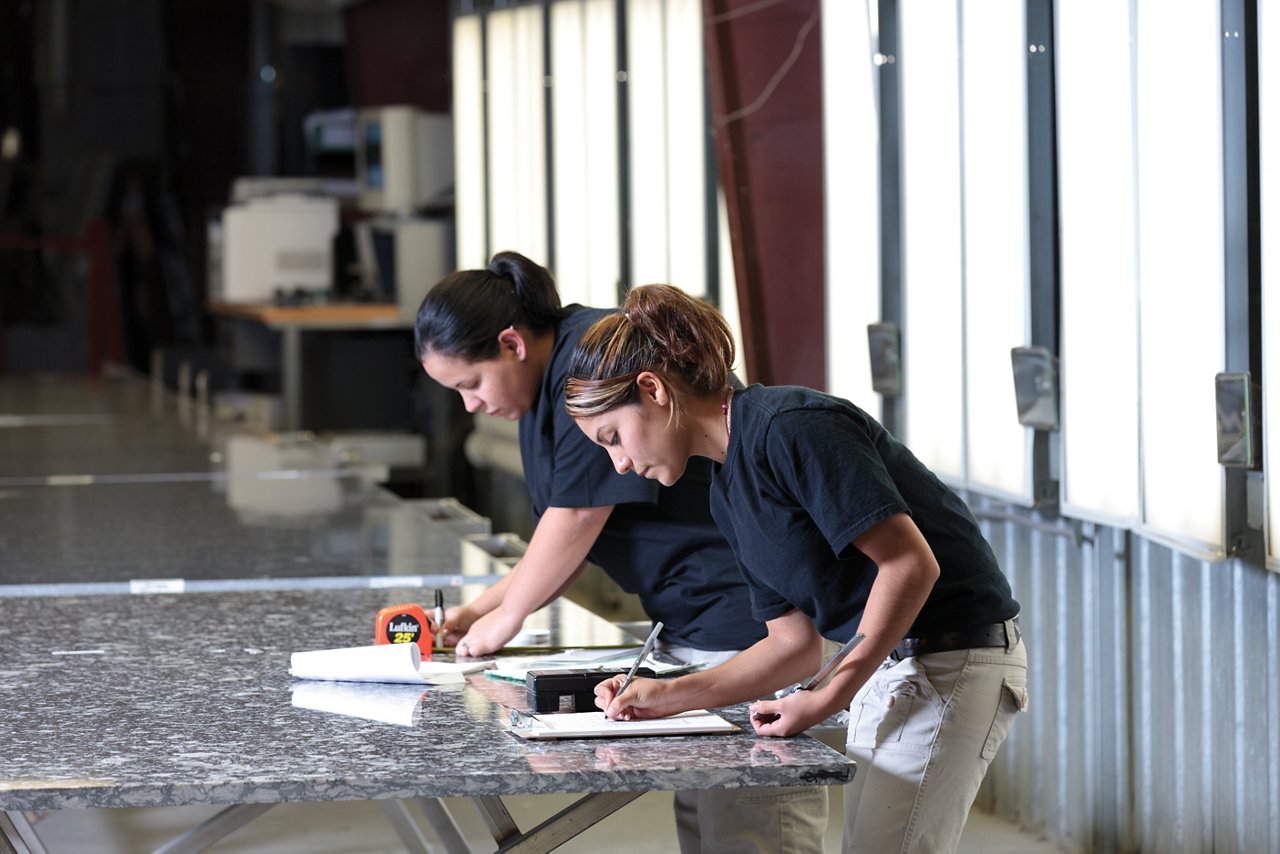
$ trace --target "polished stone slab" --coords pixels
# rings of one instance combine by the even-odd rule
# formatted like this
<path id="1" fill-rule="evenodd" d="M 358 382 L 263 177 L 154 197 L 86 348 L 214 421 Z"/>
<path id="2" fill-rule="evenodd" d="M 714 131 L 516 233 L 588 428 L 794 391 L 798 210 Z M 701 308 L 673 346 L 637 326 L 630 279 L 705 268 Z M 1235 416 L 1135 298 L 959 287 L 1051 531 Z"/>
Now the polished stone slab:
<path id="1" fill-rule="evenodd" d="M 173 395 L 166 393 L 155 394 L 155 389 L 145 378 L 129 375 L 117 377 L 65 374 L 0 375 L 0 416 L 6 419 L 23 416 L 54 417 L 78 417 L 127 414 L 158 416 L 176 412 L 177 400 Z"/>
<path id="2" fill-rule="evenodd" d="M 344 477 L 353 469 L 364 468 L 386 479 L 386 466 L 364 466 L 335 452 L 328 444 L 307 434 L 259 435 L 234 422 L 212 419 L 206 409 L 135 378 L 106 380 L 77 377 L 0 377 L 0 489 L 51 485 L 55 486 L 202 480 L 213 481 L 278 477 L 293 472 Z"/>
<path id="3" fill-rule="evenodd" d="M 93 585 L 82 592 L 121 592 L 148 582 L 166 582 L 175 591 L 196 582 L 266 581 L 305 580 L 321 585 L 331 578 L 380 579 L 389 576 L 459 574 L 461 542 L 454 528 L 437 522 L 366 478 L 299 475 L 283 479 L 249 479 L 227 482 L 173 482 L 0 489 L 0 596 L 39 592 L 12 588 L 16 585 L 44 585 L 57 594 L 52 585 Z"/>
<path id="4" fill-rule="evenodd" d="M 366 590 L 0 599 L 0 807 L 9 810 L 463 796 L 844 783 L 852 776 L 852 762 L 809 737 L 762 740 L 747 730 L 739 735 L 529 743 L 504 732 L 505 704 L 522 705 L 522 690 L 474 675 L 467 684 L 441 687 L 369 686 L 374 708 L 411 710 L 401 724 L 294 706 L 294 689 L 303 684 L 288 676 L 288 657 L 294 651 L 369 643 L 376 611 L 384 605 L 424 599 L 421 589 Z M 563 600 L 534 616 L 545 621 L 553 644 L 600 645 L 632 641 L 616 627 Z M 725 716 L 745 726 L 746 707 L 733 707 Z M 450 588 L 448 602 L 469 594 Z"/>

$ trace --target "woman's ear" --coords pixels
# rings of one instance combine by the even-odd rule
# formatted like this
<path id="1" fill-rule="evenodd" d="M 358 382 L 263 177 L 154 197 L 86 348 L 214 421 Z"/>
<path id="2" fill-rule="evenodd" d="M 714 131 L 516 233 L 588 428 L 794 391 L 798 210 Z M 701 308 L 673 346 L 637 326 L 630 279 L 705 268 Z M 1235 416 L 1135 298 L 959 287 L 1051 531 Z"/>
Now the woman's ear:
<path id="1" fill-rule="evenodd" d="M 637 376 L 636 381 L 641 397 L 649 399 L 655 404 L 661 407 L 667 406 L 669 402 L 669 395 L 663 379 L 655 373 L 648 371 L 644 371 Z"/>
<path id="2" fill-rule="evenodd" d="M 499 333 L 497 338 L 500 351 L 504 350 L 510 352 L 518 359 L 522 361 L 526 358 L 528 348 L 522 334 L 513 326 L 508 326 Z"/>

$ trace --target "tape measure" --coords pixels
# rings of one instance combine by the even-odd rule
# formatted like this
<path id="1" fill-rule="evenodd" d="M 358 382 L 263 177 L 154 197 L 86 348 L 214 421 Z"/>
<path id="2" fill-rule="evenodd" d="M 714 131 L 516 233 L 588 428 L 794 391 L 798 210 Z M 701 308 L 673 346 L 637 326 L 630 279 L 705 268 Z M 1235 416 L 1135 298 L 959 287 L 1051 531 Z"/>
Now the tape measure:
<path id="1" fill-rule="evenodd" d="M 433 638 L 431 628 L 424 609 L 420 605 L 411 603 L 385 607 L 378 611 L 375 622 L 374 644 L 417 643 L 425 661 L 431 657 Z"/>

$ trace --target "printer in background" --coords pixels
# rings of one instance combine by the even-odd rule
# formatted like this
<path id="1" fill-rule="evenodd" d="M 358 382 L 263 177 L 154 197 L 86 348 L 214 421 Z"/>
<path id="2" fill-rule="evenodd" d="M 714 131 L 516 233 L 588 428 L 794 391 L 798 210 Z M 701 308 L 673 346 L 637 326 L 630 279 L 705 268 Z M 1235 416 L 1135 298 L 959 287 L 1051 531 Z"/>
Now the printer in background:
<path id="1" fill-rule="evenodd" d="M 339 228 L 339 200 L 332 196 L 285 193 L 251 197 L 224 208 L 220 222 L 210 222 L 208 231 L 209 291 L 211 300 L 226 303 L 271 301 L 281 293 L 301 293 L 326 296 L 333 286 L 334 240 Z"/>
<path id="2" fill-rule="evenodd" d="M 454 269 L 454 231 L 452 218 L 387 217 L 374 219 L 367 224 L 368 246 L 365 251 L 371 252 L 375 270 L 375 292 L 377 301 L 398 304 L 402 320 L 412 322 L 423 299 L 432 286 Z"/>
<path id="3" fill-rule="evenodd" d="M 425 112 L 412 106 L 394 105 L 361 108 L 355 116 L 356 179 L 359 209 L 373 216 L 356 225 L 357 252 L 366 271 L 365 277 L 378 301 L 398 304 L 402 318 L 410 322 L 429 288 L 454 269 L 454 232 L 452 212 L 454 179 L 453 124 L 449 114 Z"/>
<path id="4" fill-rule="evenodd" d="M 230 205 L 208 226 L 209 299 L 225 303 L 328 300 L 398 304 L 402 320 L 411 322 L 429 287 L 454 269 L 453 180 L 453 125 L 449 114 L 429 113 L 412 106 L 392 105 L 317 112 L 304 122 L 308 141 L 327 150 L 348 146 L 354 166 L 354 177 L 241 177 L 233 183 Z"/>

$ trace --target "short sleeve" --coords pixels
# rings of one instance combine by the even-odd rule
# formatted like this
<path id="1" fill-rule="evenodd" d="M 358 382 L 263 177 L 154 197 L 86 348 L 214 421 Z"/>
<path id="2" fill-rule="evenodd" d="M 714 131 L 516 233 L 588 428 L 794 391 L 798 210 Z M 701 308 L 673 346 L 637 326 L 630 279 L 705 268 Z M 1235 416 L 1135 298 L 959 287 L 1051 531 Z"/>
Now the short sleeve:
<path id="1" fill-rule="evenodd" d="M 800 409 L 780 413 L 771 422 L 766 443 L 768 462 L 779 486 L 805 509 L 836 555 L 843 556 L 853 541 L 879 522 L 898 513 L 912 511 L 895 484 L 866 428 L 847 413 L 823 409 Z"/>

